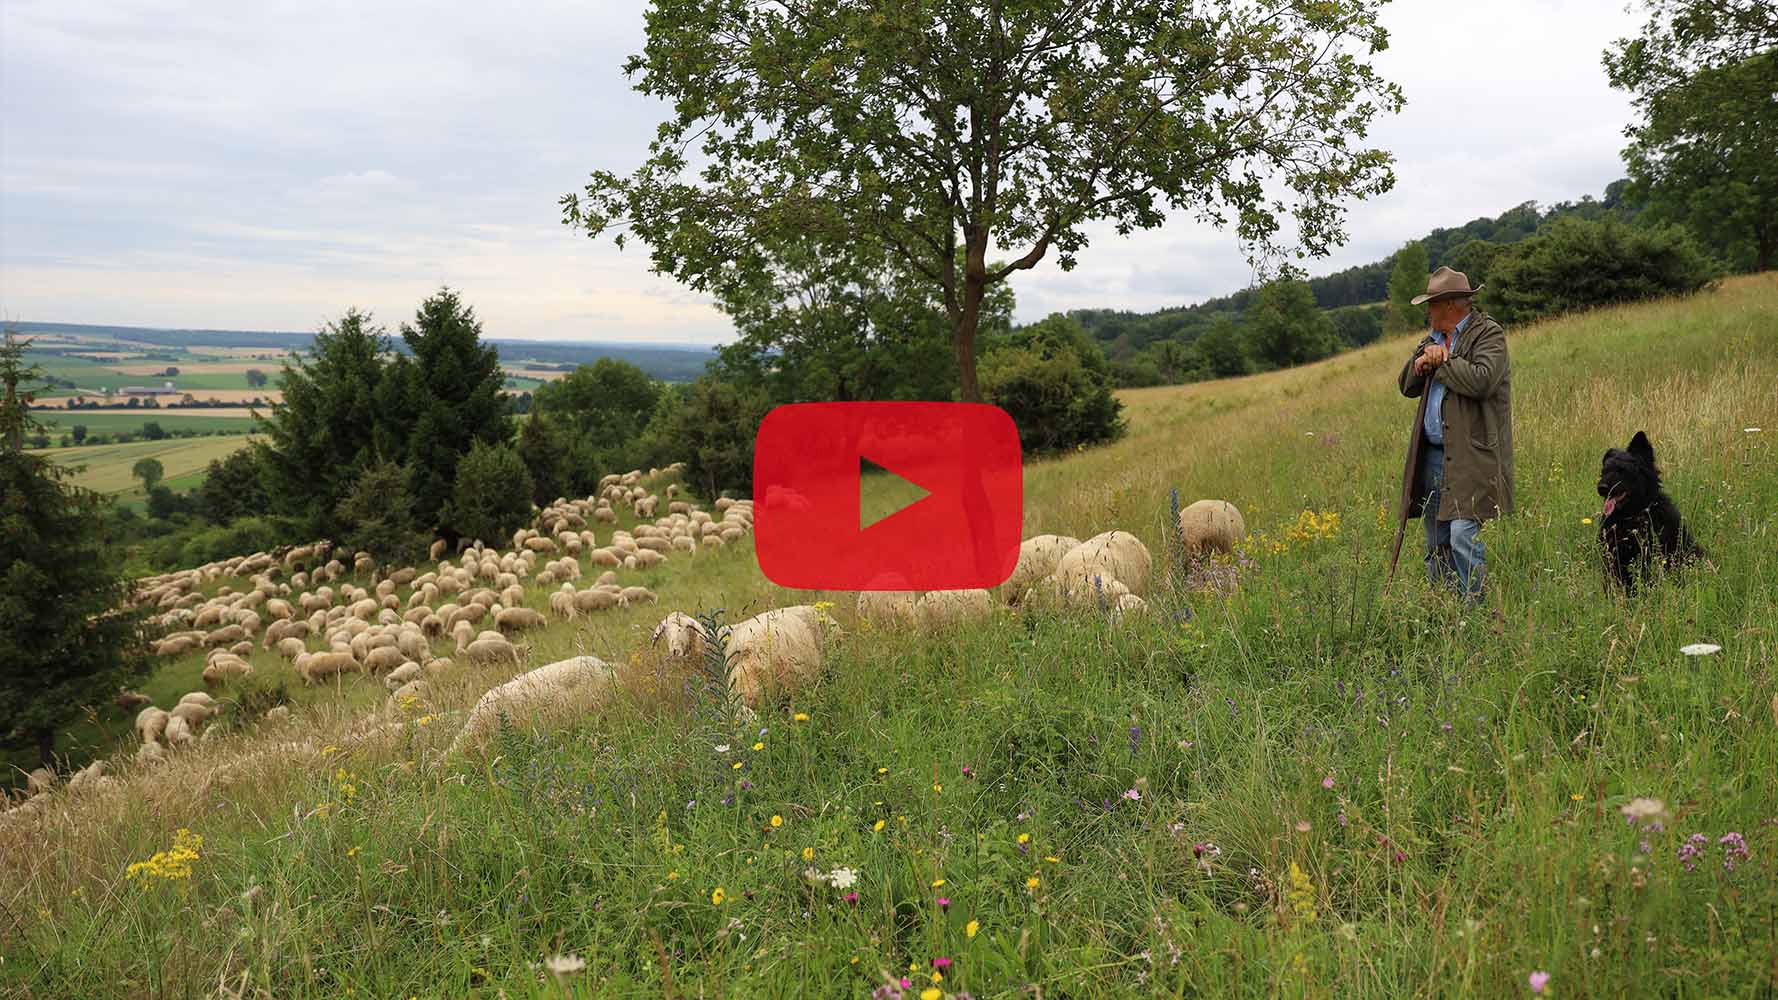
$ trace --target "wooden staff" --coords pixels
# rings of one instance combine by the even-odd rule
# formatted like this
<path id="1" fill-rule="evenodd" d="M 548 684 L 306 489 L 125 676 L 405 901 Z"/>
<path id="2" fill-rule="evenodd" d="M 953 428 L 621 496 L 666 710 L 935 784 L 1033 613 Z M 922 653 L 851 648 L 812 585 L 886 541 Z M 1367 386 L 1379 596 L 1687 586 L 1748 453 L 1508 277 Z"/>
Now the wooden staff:
<path id="1" fill-rule="evenodd" d="M 1405 467 L 1400 501 L 1398 529 L 1394 540 L 1386 586 L 1392 581 L 1396 572 L 1410 511 L 1415 499 L 1413 495 L 1417 470 L 1420 458 L 1424 423 L 1428 400 L 1431 374 L 1427 373 L 1427 384 L 1422 389 L 1410 438 Z"/>

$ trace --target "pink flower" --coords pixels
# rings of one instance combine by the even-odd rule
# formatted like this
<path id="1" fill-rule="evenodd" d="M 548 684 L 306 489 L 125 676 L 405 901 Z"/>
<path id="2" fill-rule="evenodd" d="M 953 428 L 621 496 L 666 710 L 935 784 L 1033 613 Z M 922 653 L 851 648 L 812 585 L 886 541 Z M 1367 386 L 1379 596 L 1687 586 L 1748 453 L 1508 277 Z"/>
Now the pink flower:
<path id="1" fill-rule="evenodd" d="M 1327 775 L 1322 780 L 1321 784 L 1324 789 L 1331 790 L 1335 785 L 1335 778 L 1331 775 Z"/>
<path id="2" fill-rule="evenodd" d="M 943 970 L 948 969 L 952 966 L 953 962 L 950 958 L 944 957 L 939 957 L 932 960 L 932 966 L 936 969 Z"/>
<path id="3" fill-rule="evenodd" d="M 1542 994 L 1550 978 L 1550 974 L 1541 970 L 1531 972 L 1527 979 L 1532 992 L 1535 994 Z"/>
<path id="4" fill-rule="evenodd" d="M 1138 789 L 1134 788 L 1130 788 L 1124 792 L 1122 798 L 1134 801 L 1141 799 L 1141 795 Z"/>
<path id="5" fill-rule="evenodd" d="M 936 901 L 941 910 L 947 911 L 951 901 L 948 897 L 940 896 Z"/>
<path id="6" fill-rule="evenodd" d="M 899 979 L 899 984 L 903 990 L 911 988 L 912 984 L 911 980 L 904 976 Z"/>
<path id="7" fill-rule="evenodd" d="M 855 905 L 857 904 L 859 897 L 858 893 L 855 891 L 850 891 L 844 895 L 844 899 L 847 903 Z"/>

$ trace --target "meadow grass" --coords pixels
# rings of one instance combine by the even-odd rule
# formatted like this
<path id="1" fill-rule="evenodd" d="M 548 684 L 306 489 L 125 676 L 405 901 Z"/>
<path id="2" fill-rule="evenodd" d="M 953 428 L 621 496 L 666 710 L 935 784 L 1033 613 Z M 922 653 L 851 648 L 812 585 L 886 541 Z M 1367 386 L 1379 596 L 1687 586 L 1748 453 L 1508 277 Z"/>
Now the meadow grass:
<path id="1" fill-rule="evenodd" d="M 190 430 L 205 432 L 249 433 L 258 422 L 248 416 L 215 416 L 202 412 L 183 412 L 175 410 L 126 411 L 46 410 L 33 410 L 32 416 L 50 427 L 47 433 L 55 437 L 68 432 L 77 424 L 86 426 L 90 434 L 110 434 L 120 432 L 140 432 L 145 422 L 157 422 L 167 432 Z"/>
<path id="2" fill-rule="evenodd" d="M 888 983 L 905 996 L 1529 996 L 1531 973 L 1549 973 L 1544 996 L 1769 996 L 1778 986 L 1778 676 L 1774 675 L 1778 510 L 1778 279 L 1766 275 L 1685 300 L 1606 310 L 1511 331 L 1520 512 L 1488 527 L 1490 607 L 1468 612 L 1425 588 L 1412 533 L 1397 581 L 1382 583 L 1410 403 L 1394 392 L 1394 375 L 1411 342 L 1397 339 L 1311 367 L 1230 382 L 1125 393 L 1132 430 L 1118 445 L 1027 466 L 1026 529 L 1086 536 L 1115 527 L 1139 533 L 1157 558 L 1149 615 L 1124 617 L 1001 611 L 990 621 L 930 634 L 869 628 L 841 595 L 780 592 L 758 577 L 747 545 L 669 562 L 646 578 L 663 604 L 586 617 L 529 635 L 532 663 L 592 651 L 640 678 L 612 709 L 571 729 L 538 732 L 515 718 L 484 755 L 446 756 L 459 710 L 502 675 L 463 668 L 440 681 L 436 708 L 378 708 L 410 723 L 396 730 L 364 728 L 381 690 L 364 677 L 298 693 L 298 722 L 277 732 L 246 723 L 105 795 L 56 798 L 48 825 L 0 823 L 2 987 L 27 996 L 865 996 Z M 739 616 L 804 600 L 832 600 L 845 629 L 820 683 L 749 719 L 698 693 L 647 651 L 647 629 L 671 608 Z M 1645 428 L 1709 562 L 1626 598 L 1606 591 L 1593 537 L 1599 453 Z M 1165 534 L 1173 490 L 1237 502 L 1254 534 L 1225 594 L 1189 590 Z M 168 664 L 149 690 L 165 701 L 195 685 L 196 656 Z M 866 504 L 881 512 L 901 502 L 873 479 Z M 1660 813 L 1624 815 L 1636 798 L 1660 799 Z M 1682 657 L 1694 640 L 1721 644 L 1717 656 Z M 577 957 L 582 971 L 552 973 L 552 956 Z"/>

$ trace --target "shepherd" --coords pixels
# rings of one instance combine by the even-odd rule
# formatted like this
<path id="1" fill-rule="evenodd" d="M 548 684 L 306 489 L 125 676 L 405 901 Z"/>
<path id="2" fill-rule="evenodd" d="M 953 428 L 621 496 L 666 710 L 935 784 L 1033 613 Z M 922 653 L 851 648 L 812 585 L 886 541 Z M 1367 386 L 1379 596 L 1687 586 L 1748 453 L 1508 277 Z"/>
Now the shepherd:
<path id="1" fill-rule="evenodd" d="M 1486 557 L 1480 534 L 1482 523 L 1513 510 L 1514 475 L 1508 352 L 1503 327 L 1474 306 L 1473 299 L 1482 286 L 1470 287 L 1467 275 L 1442 266 L 1429 276 L 1425 294 L 1412 298 L 1413 305 L 1427 304 L 1430 327 L 1397 379 L 1403 396 L 1423 399 L 1410 439 L 1402 496 L 1402 525 L 1415 516 L 1423 517 L 1428 578 L 1436 586 L 1452 587 L 1471 607 L 1482 603 Z"/>

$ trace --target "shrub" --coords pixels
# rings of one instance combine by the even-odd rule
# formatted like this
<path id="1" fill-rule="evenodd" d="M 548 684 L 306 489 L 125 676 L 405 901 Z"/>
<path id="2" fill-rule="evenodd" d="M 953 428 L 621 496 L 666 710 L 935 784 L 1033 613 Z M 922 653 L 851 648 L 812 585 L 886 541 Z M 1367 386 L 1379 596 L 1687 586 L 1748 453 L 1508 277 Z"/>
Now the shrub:
<path id="1" fill-rule="evenodd" d="M 1634 227 L 1611 220 L 1589 221 L 1565 216 L 1526 240 L 1498 248 L 1489 262 L 1490 291 L 1486 293 L 1491 311 L 1504 322 L 1519 322 L 1575 310 L 1698 291 L 1719 276 L 1720 267 L 1702 251 L 1687 231 L 1674 227 Z"/>
<path id="2" fill-rule="evenodd" d="M 1018 428 L 1022 448 L 1029 454 L 1044 454 L 1114 440 L 1123 433 L 1122 404 L 1112 395 L 1109 365 L 1077 321 L 1058 315 L 990 343 L 981 360 L 979 378 L 985 400 L 1009 412 Z"/>
<path id="3" fill-rule="evenodd" d="M 380 460 L 361 472 L 346 496 L 336 507 L 336 516 L 344 532 L 343 539 L 349 547 L 367 552 L 380 563 L 387 564 L 412 556 L 424 546 L 425 540 L 416 526 L 407 486 L 407 474 L 399 465 Z"/>
<path id="4" fill-rule="evenodd" d="M 446 524 L 459 536 L 492 543 L 510 534 L 532 515 L 532 482 L 523 460 L 513 447 L 477 441 L 458 464 L 451 497 L 445 513 Z"/>

